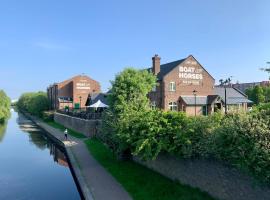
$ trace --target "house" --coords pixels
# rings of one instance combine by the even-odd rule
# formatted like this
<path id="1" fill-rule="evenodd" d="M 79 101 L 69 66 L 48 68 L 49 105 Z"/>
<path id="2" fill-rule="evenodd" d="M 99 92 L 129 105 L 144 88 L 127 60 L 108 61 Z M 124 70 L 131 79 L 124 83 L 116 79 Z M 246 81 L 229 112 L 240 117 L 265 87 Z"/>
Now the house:
<path id="1" fill-rule="evenodd" d="M 158 108 L 163 110 L 180 111 L 186 112 L 189 115 L 207 115 L 219 110 L 223 110 L 224 106 L 224 98 L 221 90 L 215 88 L 215 80 L 211 74 L 191 55 L 183 59 L 182 59 L 164 64 L 160 64 L 161 58 L 156 54 L 152 59 L 152 67 L 147 69 L 150 72 L 157 76 L 157 86 L 148 94 L 152 108 Z M 230 92 L 230 99 L 236 98 L 240 96 L 247 101 L 248 101 L 245 95 L 244 97 L 237 89 L 235 92 Z M 245 102 L 241 102 L 245 108 L 246 108 Z M 236 103 L 239 105 L 240 101 Z"/>
<path id="2" fill-rule="evenodd" d="M 55 83 L 51 85 L 47 88 L 47 93 L 49 101 L 50 109 L 62 109 L 66 107 L 73 108 L 81 108 L 85 107 L 86 102 L 88 98 L 89 94 L 98 93 L 100 92 L 100 86 L 99 82 L 96 81 L 85 75 L 78 75 L 59 83 Z"/>

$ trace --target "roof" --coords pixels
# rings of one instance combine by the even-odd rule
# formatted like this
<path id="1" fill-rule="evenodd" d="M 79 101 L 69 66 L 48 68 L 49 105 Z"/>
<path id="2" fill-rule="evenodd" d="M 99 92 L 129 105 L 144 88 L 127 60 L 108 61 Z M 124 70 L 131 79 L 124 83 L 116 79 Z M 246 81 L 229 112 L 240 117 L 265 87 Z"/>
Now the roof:
<path id="1" fill-rule="evenodd" d="M 166 75 L 176 67 L 185 61 L 187 58 L 192 57 L 205 71 L 206 73 L 207 71 L 208 75 L 214 79 L 210 73 L 206 70 L 205 69 L 194 57 L 194 56 L 191 55 L 187 57 L 186 58 L 175 61 L 160 65 L 160 71 L 157 75 L 158 80 L 162 80 L 165 75 Z M 148 72 L 152 72 L 152 67 L 147 69 Z"/>
<path id="2" fill-rule="evenodd" d="M 187 59 L 185 58 L 186 59 L 182 59 L 168 63 L 160 65 L 160 71 L 157 75 L 157 78 L 160 80 L 161 79 L 172 70 L 184 61 Z M 152 71 L 152 68 L 150 68 L 146 69 L 150 72 Z"/>
<path id="3" fill-rule="evenodd" d="M 181 96 L 182 100 L 188 105 L 195 105 L 195 96 Z M 207 105 L 208 101 L 207 100 L 207 96 L 196 96 L 196 105 Z"/>
<path id="4" fill-rule="evenodd" d="M 101 102 L 108 105 L 107 95 L 109 94 L 103 93 L 94 93 L 90 95 L 89 96 L 86 102 L 86 106 L 90 106 L 90 105 L 94 104 L 100 100 Z"/>
<path id="5" fill-rule="evenodd" d="M 226 87 L 227 104 L 232 104 L 247 103 L 254 103 L 248 99 L 245 94 L 241 92 L 235 88 L 231 87 L 228 87 L 227 89 Z M 221 86 L 214 88 L 214 92 L 215 94 L 220 96 L 224 103 L 225 99 L 225 91 L 224 87 L 219 87 Z"/>

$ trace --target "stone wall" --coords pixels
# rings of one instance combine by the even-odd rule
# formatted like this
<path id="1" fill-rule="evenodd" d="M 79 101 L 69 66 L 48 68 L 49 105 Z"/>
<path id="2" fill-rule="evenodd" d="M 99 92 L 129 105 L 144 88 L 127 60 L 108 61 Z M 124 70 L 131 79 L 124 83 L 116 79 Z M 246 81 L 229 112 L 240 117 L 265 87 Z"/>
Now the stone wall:
<path id="1" fill-rule="evenodd" d="M 56 112 L 54 115 L 54 121 L 66 127 L 81 133 L 88 137 L 91 137 L 97 134 L 100 126 L 101 124 L 101 120 L 87 120 L 79 118 L 73 117 L 67 115 L 61 114 Z"/>
<path id="2" fill-rule="evenodd" d="M 263 200 L 270 199 L 270 187 L 265 185 L 261 185 L 257 183 L 250 177 L 242 173 L 238 170 L 226 165 L 219 162 L 213 160 L 197 159 L 183 159 L 173 156 L 166 154 L 160 154 L 156 160 L 152 161 L 141 161 L 138 157 L 134 157 L 134 161 L 139 163 L 158 172 L 163 175 L 173 180 L 177 180 L 184 184 L 199 188 L 203 191 L 207 192 L 214 197 L 218 199 L 229 200 Z"/>

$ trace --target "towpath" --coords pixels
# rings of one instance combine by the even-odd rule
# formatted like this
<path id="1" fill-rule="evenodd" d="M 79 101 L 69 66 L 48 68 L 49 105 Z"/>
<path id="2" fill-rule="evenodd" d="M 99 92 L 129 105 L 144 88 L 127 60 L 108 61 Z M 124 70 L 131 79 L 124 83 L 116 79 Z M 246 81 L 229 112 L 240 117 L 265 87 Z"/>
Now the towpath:
<path id="1" fill-rule="evenodd" d="M 89 152 L 85 144 L 83 139 L 79 139 L 68 135 L 68 140 L 66 141 L 63 133 L 59 130 L 52 127 L 36 118 L 31 117 L 34 122 L 61 143 L 65 148 L 71 164 L 80 186 L 85 199 L 106 200 L 130 200 L 132 199 L 122 186 L 97 162 Z"/>

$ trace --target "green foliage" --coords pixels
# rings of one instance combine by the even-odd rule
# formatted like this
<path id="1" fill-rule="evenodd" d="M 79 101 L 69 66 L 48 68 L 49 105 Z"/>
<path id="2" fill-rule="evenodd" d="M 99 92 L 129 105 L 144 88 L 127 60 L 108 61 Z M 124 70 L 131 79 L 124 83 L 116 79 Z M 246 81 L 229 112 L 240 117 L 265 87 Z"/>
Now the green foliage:
<path id="1" fill-rule="evenodd" d="M 42 113 L 42 118 L 45 122 L 49 122 L 54 121 L 54 111 L 45 111 L 43 112 Z"/>
<path id="2" fill-rule="evenodd" d="M 3 90 L 0 90 L 0 123 L 4 123 L 5 119 L 9 117 L 10 113 L 10 105 L 11 103 L 9 98 Z"/>
<path id="3" fill-rule="evenodd" d="M 104 134 L 103 140 L 110 143 L 110 146 L 120 152 L 124 150 L 128 147 L 129 142 L 125 141 L 128 136 L 125 134 L 132 134 L 130 128 L 130 123 L 134 124 L 140 115 L 150 110 L 149 104 L 149 100 L 147 97 L 147 95 L 156 84 L 156 78 L 153 74 L 148 72 L 144 70 L 137 70 L 132 68 L 128 68 L 124 70 L 124 71 L 117 75 L 114 81 L 112 81 L 112 87 L 111 92 L 108 98 L 109 99 L 110 109 L 102 116 L 104 116 L 103 120 L 102 131 Z"/>
<path id="4" fill-rule="evenodd" d="M 119 182 L 129 193 L 134 200 L 140 200 L 144 199 L 151 200 L 195 200 L 195 199 L 199 200 L 214 199 L 204 192 L 202 192 L 198 189 L 192 188 L 170 180 L 159 174 L 147 168 L 135 163 L 131 161 L 119 161 L 113 153 L 104 145 L 96 139 L 89 139 L 84 142 L 87 146 L 89 151 L 100 164 L 116 178 Z"/>
<path id="5" fill-rule="evenodd" d="M 249 88 L 245 91 L 248 96 L 248 98 L 254 102 L 254 103 L 258 105 L 258 104 L 266 102 L 264 101 L 270 97 L 268 96 L 270 92 L 269 93 L 268 88 L 257 85 L 255 87 L 251 88 Z"/>
<path id="6" fill-rule="evenodd" d="M 247 91 L 252 100 L 259 106 L 250 113 L 233 113 L 226 115 L 218 113 L 208 116 L 189 117 L 180 112 L 165 112 L 158 110 L 150 110 L 147 95 L 154 85 L 155 77 L 147 72 L 143 71 L 137 71 L 133 69 L 127 69 L 118 75 L 113 83 L 110 99 L 110 109 L 105 113 L 103 121 L 103 140 L 117 152 L 122 152 L 129 149 L 133 155 L 137 155 L 145 159 L 155 159 L 161 151 L 177 155 L 185 158 L 198 157 L 213 158 L 221 160 L 240 168 L 260 178 L 260 179 L 270 183 L 270 113 L 269 104 L 261 104 L 265 100 L 263 87 L 257 86 Z"/>
<path id="7" fill-rule="evenodd" d="M 155 86 L 156 82 L 156 77 L 152 74 L 144 70 L 138 70 L 131 68 L 127 68 L 115 77 L 116 80 L 112 81 L 112 85 L 111 94 L 109 95 L 109 99 L 110 105 L 114 113 L 119 114 L 123 113 L 127 110 L 133 109 L 138 110 L 145 110 L 149 109 L 149 101 L 147 95 L 151 89 Z"/>
<path id="8" fill-rule="evenodd" d="M 25 111 L 37 116 L 42 117 L 42 112 L 48 110 L 49 108 L 49 102 L 47 96 L 48 95 L 44 92 L 33 92 L 29 93 L 26 93 L 22 94 L 17 103 L 17 106 L 19 110 Z"/>

